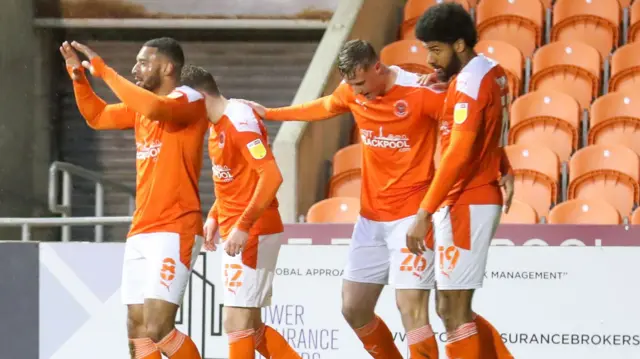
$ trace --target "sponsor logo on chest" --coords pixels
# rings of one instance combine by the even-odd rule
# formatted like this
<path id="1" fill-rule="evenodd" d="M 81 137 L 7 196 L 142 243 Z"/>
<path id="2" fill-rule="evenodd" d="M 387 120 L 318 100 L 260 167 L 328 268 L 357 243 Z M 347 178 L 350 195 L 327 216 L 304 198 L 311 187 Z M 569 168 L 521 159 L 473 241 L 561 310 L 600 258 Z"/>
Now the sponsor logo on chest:
<path id="1" fill-rule="evenodd" d="M 159 140 L 155 140 L 150 142 L 136 143 L 136 160 L 144 160 L 151 159 L 156 161 L 161 151 L 162 144 Z"/>
<path id="2" fill-rule="evenodd" d="M 223 182 L 231 182 L 234 178 L 229 167 L 225 165 L 218 165 L 214 163 L 212 166 L 212 169 L 213 175 L 218 181 Z"/>
<path id="3" fill-rule="evenodd" d="M 411 147 L 409 143 L 409 139 L 407 135 L 401 134 L 384 133 L 383 126 L 380 126 L 377 132 L 370 130 L 360 130 L 362 141 L 365 146 L 376 148 L 380 148 L 397 149 L 401 152 L 409 151 Z"/>

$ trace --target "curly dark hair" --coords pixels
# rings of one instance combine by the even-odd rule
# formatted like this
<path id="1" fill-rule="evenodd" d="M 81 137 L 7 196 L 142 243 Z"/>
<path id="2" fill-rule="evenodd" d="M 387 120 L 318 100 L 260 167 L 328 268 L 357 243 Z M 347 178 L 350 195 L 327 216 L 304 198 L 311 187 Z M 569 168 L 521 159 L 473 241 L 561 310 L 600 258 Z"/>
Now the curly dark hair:
<path id="1" fill-rule="evenodd" d="M 432 42 L 432 41 L 452 44 L 461 39 L 464 41 L 467 47 L 472 48 L 477 44 L 477 31 L 471 15 L 459 4 L 451 2 L 445 2 L 431 7 L 424 13 L 416 24 L 415 33 L 417 38 L 424 42 Z"/>

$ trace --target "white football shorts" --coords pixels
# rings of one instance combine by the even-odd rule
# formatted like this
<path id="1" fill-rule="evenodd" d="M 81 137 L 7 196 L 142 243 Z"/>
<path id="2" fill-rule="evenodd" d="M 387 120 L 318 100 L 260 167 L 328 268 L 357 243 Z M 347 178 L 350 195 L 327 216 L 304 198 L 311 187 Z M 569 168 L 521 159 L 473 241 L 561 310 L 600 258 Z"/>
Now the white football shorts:
<path id="1" fill-rule="evenodd" d="M 434 254 L 430 233 L 426 239 L 428 250 L 420 256 L 413 255 L 406 247 L 406 234 L 415 217 L 411 216 L 394 221 L 384 222 L 374 221 L 358 216 L 351 239 L 347 264 L 343 278 L 353 282 L 379 284 L 384 285 L 389 284 L 398 289 L 419 289 L 428 290 L 434 288 Z"/>
<path id="2" fill-rule="evenodd" d="M 125 246 L 121 291 L 123 304 L 143 304 L 145 299 L 158 299 L 180 305 L 190 277 L 191 272 L 200 252 L 204 237 L 191 235 L 181 235 L 177 233 L 160 232 L 156 233 L 146 233 L 135 235 L 127 239 Z"/>
<path id="3" fill-rule="evenodd" d="M 433 228 L 436 253 L 435 262 L 435 276 L 438 290 L 461 290 L 482 288 L 489 248 L 500 221 L 502 210 L 502 205 L 455 205 L 441 208 L 433 216 Z"/>
<path id="4" fill-rule="evenodd" d="M 229 256 L 222 247 L 222 279 L 225 285 L 224 292 L 224 305 L 229 307 L 260 308 L 271 305 L 272 286 L 281 245 L 280 233 L 268 235 L 251 236 L 245 248 L 241 254 L 234 257 Z M 221 244 L 224 248 L 224 239 Z"/>

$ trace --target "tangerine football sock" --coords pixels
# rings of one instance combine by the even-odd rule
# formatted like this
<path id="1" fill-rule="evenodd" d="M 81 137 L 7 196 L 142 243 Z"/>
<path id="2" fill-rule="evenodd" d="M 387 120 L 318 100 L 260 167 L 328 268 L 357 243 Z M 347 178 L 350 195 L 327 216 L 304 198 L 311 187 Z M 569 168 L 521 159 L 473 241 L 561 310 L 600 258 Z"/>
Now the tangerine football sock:
<path id="1" fill-rule="evenodd" d="M 384 322 L 376 315 L 371 322 L 362 327 L 354 330 L 355 332 L 363 344 L 368 353 L 375 359 L 403 359 L 403 358 L 394 342 L 392 333 Z"/>
<path id="2" fill-rule="evenodd" d="M 193 341 L 188 336 L 174 328 L 168 335 L 156 344 L 160 351 L 166 355 L 169 359 L 201 359 L 198 349 Z"/>
<path id="3" fill-rule="evenodd" d="M 233 332 L 228 334 L 229 342 L 229 359 L 254 359 L 255 357 L 254 329 L 248 329 L 240 331 Z"/>
<path id="4" fill-rule="evenodd" d="M 133 349 L 133 352 L 131 354 L 133 359 L 162 359 L 162 356 L 155 343 L 149 338 L 136 338 L 134 339 L 130 339 L 130 345 Z"/>
<path id="5" fill-rule="evenodd" d="M 268 359 L 301 359 L 301 357 L 276 330 L 263 324 L 254 334 L 255 348 L 262 356 Z"/>
<path id="6" fill-rule="evenodd" d="M 485 341 L 493 343 L 493 349 L 495 353 L 495 357 L 498 359 L 512 359 L 514 358 L 507 348 L 503 340 L 499 331 L 488 321 L 480 315 L 474 312 L 474 321 L 477 327 L 478 333 L 484 345 Z"/>
<path id="7" fill-rule="evenodd" d="M 431 327 L 429 324 L 420 328 L 407 332 L 407 339 L 409 346 L 411 359 L 438 359 L 439 355 L 437 342 Z"/>
<path id="8" fill-rule="evenodd" d="M 455 359 L 483 359 L 481 352 L 481 344 L 475 323 L 471 322 L 463 325 L 447 335 L 446 353 L 448 358 Z"/>

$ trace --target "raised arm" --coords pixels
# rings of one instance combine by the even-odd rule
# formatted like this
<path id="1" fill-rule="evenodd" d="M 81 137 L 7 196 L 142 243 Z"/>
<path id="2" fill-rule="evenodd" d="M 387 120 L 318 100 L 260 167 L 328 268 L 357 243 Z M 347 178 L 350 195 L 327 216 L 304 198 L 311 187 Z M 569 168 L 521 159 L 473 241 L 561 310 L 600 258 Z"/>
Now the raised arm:
<path id="1" fill-rule="evenodd" d="M 101 77 L 121 101 L 134 111 L 152 120 L 159 121 L 173 121 L 181 123 L 186 123 L 197 120 L 202 119 L 205 112 L 205 108 L 203 96 L 195 90 L 184 86 L 179 88 L 168 96 L 160 96 L 138 86 L 121 76 L 114 70 L 105 64 L 101 57 L 94 57 L 91 61 L 95 76 Z"/>
<path id="2" fill-rule="evenodd" d="M 71 77 L 77 77 L 73 82 L 74 93 L 78 109 L 90 128 L 98 130 L 107 130 L 126 129 L 133 128 L 135 124 L 135 113 L 122 103 L 119 104 L 109 105 L 94 92 L 90 84 L 83 71 L 77 76 L 72 75 L 73 69 L 68 67 L 68 71 Z"/>

